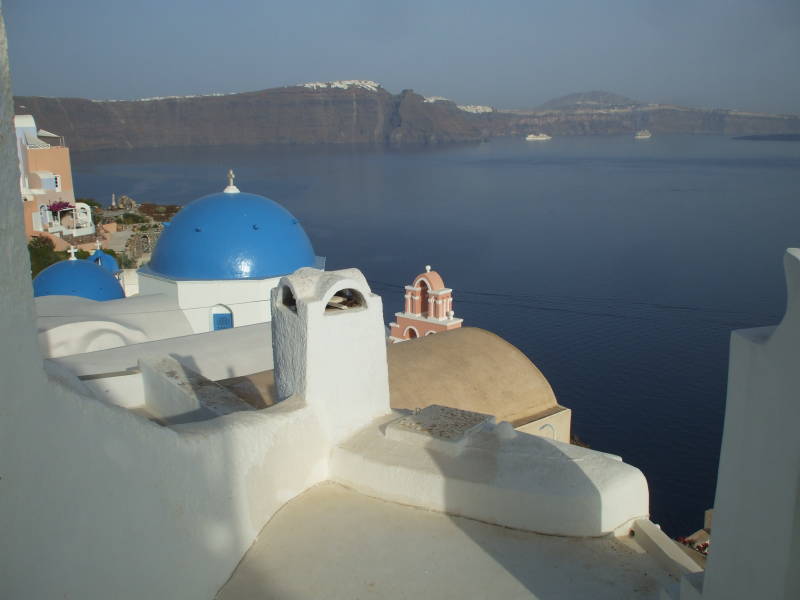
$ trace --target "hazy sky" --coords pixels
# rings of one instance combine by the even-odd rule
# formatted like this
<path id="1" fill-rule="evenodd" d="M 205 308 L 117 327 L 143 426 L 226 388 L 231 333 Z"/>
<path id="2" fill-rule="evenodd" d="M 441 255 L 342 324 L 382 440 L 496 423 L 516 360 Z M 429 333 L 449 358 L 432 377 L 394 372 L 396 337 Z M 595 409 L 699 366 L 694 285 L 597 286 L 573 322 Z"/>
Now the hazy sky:
<path id="1" fill-rule="evenodd" d="M 462 103 L 494 105 L 503 108 L 531 107 L 565 93 L 598 89 L 616 92 L 646 101 L 800 114 L 800 0 L 499 0 L 475 2 L 468 0 L 282 0 L 2 0 L 9 38 L 14 94 L 23 95 L 70 96 L 97 98 L 125 98 L 255 90 L 305 82 L 341 79 L 373 79 L 394 93 L 409 87 L 422 94 L 444 96 Z"/>

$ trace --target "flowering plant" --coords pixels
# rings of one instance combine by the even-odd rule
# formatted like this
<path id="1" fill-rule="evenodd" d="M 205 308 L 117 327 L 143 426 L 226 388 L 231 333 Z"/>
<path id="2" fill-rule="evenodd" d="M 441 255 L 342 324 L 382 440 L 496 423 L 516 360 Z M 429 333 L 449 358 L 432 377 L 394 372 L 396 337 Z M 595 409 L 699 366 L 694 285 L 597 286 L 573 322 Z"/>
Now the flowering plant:
<path id="1" fill-rule="evenodd" d="M 74 208 L 74 206 L 68 202 L 64 201 L 57 201 L 48 205 L 48 210 L 53 213 L 57 213 L 67 209 Z"/>

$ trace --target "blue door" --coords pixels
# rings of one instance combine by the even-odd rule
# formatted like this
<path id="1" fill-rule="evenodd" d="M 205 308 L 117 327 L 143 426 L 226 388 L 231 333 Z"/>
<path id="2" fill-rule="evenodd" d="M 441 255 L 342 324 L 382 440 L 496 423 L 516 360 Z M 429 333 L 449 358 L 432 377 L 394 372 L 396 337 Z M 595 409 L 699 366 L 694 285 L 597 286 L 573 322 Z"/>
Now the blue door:
<path id="1" fill-rule="evenodd" d="M 232 314 L 228 313 L 221 314 L 213 314 L 213 326 L 214 330 L 219 330 L 231 328 L 233 327 L 233 321 Z"/>

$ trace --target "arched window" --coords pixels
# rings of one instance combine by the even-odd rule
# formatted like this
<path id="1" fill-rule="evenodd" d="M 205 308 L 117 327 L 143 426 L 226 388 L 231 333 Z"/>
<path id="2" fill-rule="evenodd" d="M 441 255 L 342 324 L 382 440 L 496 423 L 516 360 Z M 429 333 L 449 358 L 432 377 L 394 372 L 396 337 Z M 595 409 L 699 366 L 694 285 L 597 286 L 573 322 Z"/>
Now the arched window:
<path id="1" fill-rule="evenodd" d="M 219 330 L 231 328 L 234 326 L 233 319 L 233 315 L 231 309 L 224 305 L 218 304 L 211 309 L 211 320 L 212 330 Z"/>
<path id="2" fill-rule="evenodd" d="M 406 338 L 411 339 L 419 337 L 417 330 L 414 327 L 411 326 L 407 327 L 404 334 Z"/>
<path id="3" fill-rule="evenodd" d="M 424 279 L 420 279 L 419 286 L 421 290 L 420 295 L 420 314 L 423 316 L 428 316 L 429 290 L 429 285 Z"/>

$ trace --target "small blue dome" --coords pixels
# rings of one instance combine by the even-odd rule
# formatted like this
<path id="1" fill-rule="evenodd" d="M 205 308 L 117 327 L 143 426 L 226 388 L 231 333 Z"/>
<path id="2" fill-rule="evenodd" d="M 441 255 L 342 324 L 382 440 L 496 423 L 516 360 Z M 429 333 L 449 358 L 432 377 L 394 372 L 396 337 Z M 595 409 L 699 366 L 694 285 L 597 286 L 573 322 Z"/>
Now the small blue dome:
<path id="1" fill-rule="evenodd" d="M 293 272 L 301 267 L 314 265 L 315 257 L 312 246 L 303 228 L 290 212 L 274 201 L 259 195 L 237 192 L 223 192 L 199 198 L 179 211 L 162 233 L 155 247 L 149 264 L 142 271 L 175 280 L 210 280 L 259 279 L 281 276 Z"/>
<path id="2" fill-rule="evenodd" d="M 54 264 L 41 271 L 33 280 L 34 296 L 62 295 L 77 296 L 93 300 L 102 301 L 124 298 L 124 291 L 117 279 L 106 269 L 86 260 L 65 260 Z"/>
<path id="3" fill-rule="evenodd" d="M 118 262 L 113 255 L 108 254 L 99 249 L 97 249 L 92 255 L 85 259 L 85 260 L 97 265 L 105 269 L 113 274 L 119 273 L 120 269 Z"/>

